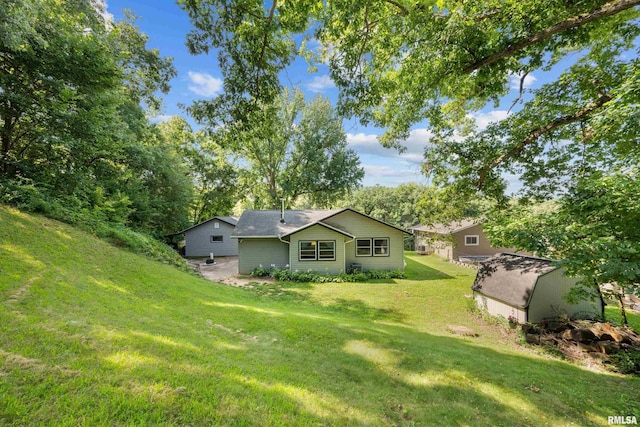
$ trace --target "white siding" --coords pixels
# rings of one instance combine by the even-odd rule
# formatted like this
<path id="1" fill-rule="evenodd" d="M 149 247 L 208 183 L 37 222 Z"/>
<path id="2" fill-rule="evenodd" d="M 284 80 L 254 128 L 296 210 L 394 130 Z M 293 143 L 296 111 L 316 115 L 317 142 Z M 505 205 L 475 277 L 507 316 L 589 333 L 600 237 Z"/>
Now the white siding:
<path id="1" fill-rule="evenodd" d="M 524 309 L 517 308 L 497 300 L 493 299 L 474 291 L 474 298 L 480 309 L 486 310 L 490 314 L 496 316 L 501 316 L 505 318 L 513 317 L 520 323 L 525 323 L 527 320 L 527 315 Z"/>
<path id="2" fill-rule="evenodd" d="M 531 298 L 528 310 L 529 314 L 528 321 L 534 323 L 539 322 L 545 319 L 557 317 L 561 315 L 566 315 L 573 318 L 595 318 L 601 315 L 602 306 L 599 297 L 596 302 L 586 301 L 582 301 L 574 305 L 567 303 L 563 298 L 575 284 L 580 279 L 566 277 L 563 273 L 563 269 L 557 269 L 539 278 Z"/>

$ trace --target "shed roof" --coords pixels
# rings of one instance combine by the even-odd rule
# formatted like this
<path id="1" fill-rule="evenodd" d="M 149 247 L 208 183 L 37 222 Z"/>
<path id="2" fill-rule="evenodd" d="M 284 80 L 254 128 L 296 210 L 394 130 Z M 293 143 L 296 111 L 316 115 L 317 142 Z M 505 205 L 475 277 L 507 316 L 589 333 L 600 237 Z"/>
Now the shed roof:
<path id="1" fill-rule="evenodd" d="M 447 224 L 440 223 L 431 225 L 417 225 L 410 228 L 411 230 L 420 231 L 439 234 L 450 234 L 458 232 L 476 225 L 482 222 L 476 219 L 466 219 L 458 221 Z"/>
<path id="2" fill-rule="evenodd" d="M 511 253 L 500 253 L 482 263 L 476 276 L 472 289 L 489 297 L 519 308 L 526 308 L 528 304 L 539 277 L 557 269 L 552 260 Z"/>

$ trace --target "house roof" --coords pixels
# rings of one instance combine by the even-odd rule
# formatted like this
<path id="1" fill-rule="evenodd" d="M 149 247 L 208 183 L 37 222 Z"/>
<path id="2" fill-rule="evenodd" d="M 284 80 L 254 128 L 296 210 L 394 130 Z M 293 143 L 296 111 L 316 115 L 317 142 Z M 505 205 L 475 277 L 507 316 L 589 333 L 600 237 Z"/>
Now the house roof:
<path id="1" fill-rule="evenodd" d="M 328 210 L 286 210 L 284 213 L 284 223 L 280 223 L 281 215 L 281 210 L 248 210 L 243 212 L 231 237 L 279 237 L 290 234 L 295 231 L 301 228 L 317 222 L 336 211 Z"/>
<path id="2" fill-rule="evenodd" d="M 412 230 L 440 234 L 450 234 L 458 232 L 474 226 L 481 223 L 481 221 L 474 219 L 466 219 L 458 221 L 447 224 L 441 224 L 441 223 L 430 225 L 417 225 L 409 228 Z"/>
<path id="3" fill-rule="evenodd" d="M 288 210 L 284 211 L 284 223 L 280 223 L 281 215 L 281 210 L 254 210 L 244 211 L 231 237 L 240 238 L 281 238 L 295 233 L 316 224 L 326 227 L 350 237 L 355 237 L 345 230 L 341 230 L 331 225 L 322 222 L 345 211 L 350 211 L 408 234 L 407 231 L 371 217 L 367 215 L 349 208 L 335 210 Z"/>
<path id="4" fill-rule="evenodd" d="M 519 308 L 528 308 L 529 301 L 539 277 L 557 269 L 552 260 L 511 253 L 500 253 L 482 263 L 476 276 L 472 289 L 489 297 Z"/>
<path id="5" fill-rule="evenodd" d="M 238 217 L 232 216 L 214 216 L 214 217 L 194 225 L 181 231 L 173 234 L 175 235 L 182 234 L 195 228 L 215 220 L 221 221 L 226 223 L 234 227 L 236 226 L 238 221 Z"/>

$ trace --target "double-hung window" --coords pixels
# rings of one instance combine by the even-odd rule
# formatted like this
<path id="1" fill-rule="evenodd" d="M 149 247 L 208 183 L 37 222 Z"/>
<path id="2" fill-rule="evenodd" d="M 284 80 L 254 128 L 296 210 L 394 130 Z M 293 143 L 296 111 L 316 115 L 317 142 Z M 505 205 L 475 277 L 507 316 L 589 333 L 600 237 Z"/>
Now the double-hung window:
<path id="1" fill-rule="evenodd" d="M 373 241 L 373 256 L 389 256 L 389 239 L 387 238 L 374 238 Z"/>
<path id="2" fill-rule="evenodd" d="M 356 239 L 356 257 L 379 256 L 389 256 L 390 247 L 389 238 L 369 238 L 365 239 Z"/>
<path id="3" fill-rule="evenodd" d="M 371 239 L 357 239 L 356 242 L 356 256 L 371 256 L 372 254 Z"/>
<path id="4" fill-rule="evenodd" d="M 336 260 L 335 245 L 335 241 L 318 241 L 318 260 Z"/>
<path id="5" fill-rule="evenodd" d="M 336 245 L 335 241 L 299 241 L 299 261 L 313 261 L 317 260 L 322 261 L 336 260 Z"/>

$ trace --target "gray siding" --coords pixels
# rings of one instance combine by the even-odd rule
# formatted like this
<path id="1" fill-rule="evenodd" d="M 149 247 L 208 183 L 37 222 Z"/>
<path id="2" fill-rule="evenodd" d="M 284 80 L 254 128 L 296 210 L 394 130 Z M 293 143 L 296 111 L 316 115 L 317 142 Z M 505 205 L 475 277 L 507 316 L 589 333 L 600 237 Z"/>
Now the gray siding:
<path id="1" fill-rule="evenodd" d="M 403 242 L 404 236 L 403 232 L 374 220 L 350 211 L 345 211 L 322 222 L 345 231 L 359 238 L 389 238 L 389 256 L 356 256 L 356 251 L 355 240 L 346 244 L 345 253 L 346 268 L 348 269 L 353 263 L 357 263 L 361 264 L 364 270 L 404 270 L 404 246 Z"/>
<path id="2" fill-rule="evenodd" d="M 184 233 L 185 237 L 185 256 L 190 257 L 209 256 L 210 252 L 217 256 L 233 256 L 238 255 L 238 244 L 237 239 L 232 239 L 231 234 L 235 227 L 225 222 L 214 219 L 188 230 Z M 222 242 L 211 242 L 211 236 L 222 236 Z M 219 228 L 214 228 L 217 223 Z"/>
<path id="3" fill-rule="evenodd" d="M 563 273 L 563 269 L 557 269 L 539 278 L 530 300 L 528 311 L 528 321 L 534 323 L 550 318 L 556 318 L 561 315 L 566 315 L 572 318 L 596 318 L 601 315 L 602 307 L 602 303 L 599 297 L 595 302 L 589 301 L 582 301 L 577 304 L 569 304 L 563 298 L 578 281 L 580 279 L 566 277 Z"/>
<path id="4" fill-rule="evenodd" d="M 260 266 L 267 267 L 274 265 L 279 268 L 285 268 L 289 263 L 289 245 L 275 238 L 240 238 L 242 239 L 232 239 L 238 241 L 238 270 L 239 274 L 248 274 L 254 269 Z"/>
<path id="5" fill-rule="evenodd" d="M 291 242 L 289 258 L 290 269 L 294 271 L 298 270 L 302 271 L 306 271 L 310 270 L 325 274 L 338 274 L 345 271 L 345 247 L 344 243 L 345 239 L 349 239 L 344 235 L 319 225 L 315 225 L 292 235 L 290 239 Z M 319 260 L 309 261 L 299 260 L 299 242 L 302 240 L 318 241 L 317 240 L 335 241 L 335 260 L 331 261 L 323 261 Z"/>

